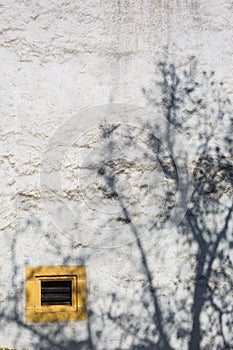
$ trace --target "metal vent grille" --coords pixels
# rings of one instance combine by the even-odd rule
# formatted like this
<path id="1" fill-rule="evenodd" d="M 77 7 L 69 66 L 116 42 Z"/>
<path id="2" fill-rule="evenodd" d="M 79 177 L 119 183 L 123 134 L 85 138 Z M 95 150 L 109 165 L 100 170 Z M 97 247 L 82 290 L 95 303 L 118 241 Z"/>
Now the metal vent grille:
<path id="1" fill-rule="evenodd" d="M 41 305 L 72 305 L 72 281 L 41 281 Z"/>

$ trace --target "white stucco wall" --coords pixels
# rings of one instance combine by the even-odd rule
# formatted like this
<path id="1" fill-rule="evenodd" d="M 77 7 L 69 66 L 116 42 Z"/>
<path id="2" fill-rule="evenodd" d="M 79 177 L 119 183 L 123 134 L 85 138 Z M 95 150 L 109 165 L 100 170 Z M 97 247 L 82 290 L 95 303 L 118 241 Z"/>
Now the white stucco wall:
<path id="1" fill-rule="evenodd" d="M 216 78 L 225 82 L 227 94 L 232 95 L 233 45 L 233 6 L 230 0 L 191 1 L 115 0 L 69 1 L 1 0 L 0 5 L 0 64 L 1 166 L 0 212 L 1 246 L 0 264 L 1 268 L 0 303 L 14 315 L 16 300 L 8 301 L 12 290 L 16 291 L 19 299 L 16 303 L 21 317 L 25 321 L 25 307 L 24 284 L 26 266 L 86 264 L 88 283 L 88 304 L 95 310 L 108 307 L 106 295 L 117 291 L 122 297 L 118 307 L 124 309 L 124 302 L 128 305 L 135 299 L 132 307 L 141 319 L 145 316 L 137 305 L 137 295 L 145 284 L 138 249 L 135 242 L 118 248 L 95 247 L 90 243 L 96 240 L 95 235 L 103 229 L 104 223 L 99 223 L 98 211 L 90 209 L 92 204 L 98 205 L 98 196 L 95 203 L 89 196 L 87 206 L 77 207 L 84 217 L 80 233 L 82 237 L 79 242 L 79 231 L 61 233 L 46 213 L 40 190 L 40 165 L 48 143 L 57 128 L 72 117 L 79 117 L 76 129 L 78 137 L 89 128 L 84 111 L 97 106 L 113 103 L 131 104 L 152 109 L 142 92 L 143 87 L 150 87 L 155 79 L 155 63 L 166 56 L 179 66 L 187 62 L 191 56 L 197 56 L 200 70 L 215 71 Z M 191 252 L 183 251 L 176 243 L 177 232 L 160 237 L 145 235 L 143 242 L 154 273 L 154 278 L 162 304 L 166 304 L 176 285 L 176 272 L 183 266 L 182 274 L 185 282 L 191 275 L 192 257 L 184 267 L 184 263 Z M 36 331 L 55 330 L 60 326 L 55 324 L 33 326 L 34 332 L 17 322 L 6 322 L 2 319 L 0 323 L 0 346 L 34 349 L 38 348 Z M 63 180 L 64 186 L 72 186 L 73 176 L 77 176 L 69 159 L 88 163 L 105 150 L 98 134 L 98 126 L 101 121 L 100 113 L 90 123 L 91 128 L 96 124 L 96 129 L 90 131 L 80 139 L 84 150 L 80 155 L 80 148 L 68 158 Z M 86 336 L 86 322 L 64 324 L 62 335 L 68 339 L 84 340 Z M 119 332 L 113 328 L 106 328 L 105 343 L 97 343 L 97 349 L 114 349 L 119 342 Z M 110 240 L 118 233 L 130 235 L 125 226 L 120 224 L 117 229 L 109 227 Z M 136 178 L 131 178 L 131 184 L 137 194 L 138 179 L 143 175 L 143 171 L 134 169 Z M 142 216 L 146 220 L 151 214 L 148 202 L 142 206 Z M 178 349 L 185 349 L 186 343 L 182 345 L 179 340 L 174 338 L 171 344 Z M 138 164 L 150 173 L 150 166 L 139 159 Z M 82 181 L 87 181 L 90 174 L 84 171 Z M 84 149 L 90 140 L 92 153 Z M 128 338 L 124 343 L 127 350 L 130 342 Z M 94 229 L 89 227 L 90 220 L 94 221 Z M 89 236 L 85 239 L 85 226 Z M 191 307 L 188 299 L 186 307 Z M 104 238 L 107 242 L 106 230 Z"/>

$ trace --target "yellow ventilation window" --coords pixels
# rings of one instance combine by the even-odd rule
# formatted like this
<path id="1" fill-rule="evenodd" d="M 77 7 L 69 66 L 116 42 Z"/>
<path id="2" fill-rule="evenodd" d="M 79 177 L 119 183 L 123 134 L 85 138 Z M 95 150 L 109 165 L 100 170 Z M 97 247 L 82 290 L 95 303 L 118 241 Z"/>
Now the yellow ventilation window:
<path id="1" fill-rule="evenodd" d="M 41 267 L 34 267 L 26 268 L 26 322 L 48 322 L 71 321 L 80 321 L 86 319 L 86 271 L 85 266 L 64 266 L 50 267 L 43 266 Z"/>

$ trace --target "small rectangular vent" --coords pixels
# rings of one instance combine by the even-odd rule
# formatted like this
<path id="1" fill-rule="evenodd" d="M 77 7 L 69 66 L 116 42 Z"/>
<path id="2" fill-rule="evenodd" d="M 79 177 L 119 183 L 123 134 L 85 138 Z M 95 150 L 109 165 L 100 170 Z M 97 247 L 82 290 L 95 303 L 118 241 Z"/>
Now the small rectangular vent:
<path id="1" fill-rule="evenodd" d="M 72 305 L 72 281 L 57 281 L 53 280 L 55 281 L 41 281 L 41 305 Z"/>

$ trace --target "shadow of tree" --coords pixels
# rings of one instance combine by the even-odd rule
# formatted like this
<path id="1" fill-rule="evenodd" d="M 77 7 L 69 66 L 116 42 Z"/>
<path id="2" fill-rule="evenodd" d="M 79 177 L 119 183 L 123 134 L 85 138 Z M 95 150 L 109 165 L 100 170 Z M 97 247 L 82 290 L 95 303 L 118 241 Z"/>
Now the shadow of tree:
<path id="1" fill-rule="evenodd" d="M 169 307 L 165 311 L 158 297 L 158 291 L 154 284 L 152 269 L 148 261 L 148 255 L 143 246 L 143 242 L 138 229 L 133 223 L 132 213 L 128 210 L 122 194 L 117 192 L 117 181 L 114 166 L 111 171 L 102 168 L 101 174 L 104 178 L 109 191 L 118 200 L 125 223 L 129 225 L 136 242 L 147 283 L 149 288 L 143 291 L 141 298 L 142 307 L 148 312 L 149 305 L 153 305 L 153 309 L 146 321 L 147 326 L 142 333 L 141 338 L 139 335 L 142 325 L 138 326 L 138 316 L 126 312 L 116 316 L 112 311 L 112 304 L 107 317 L 118 325 L 125 334 L 119 350 L 123 347 L 129 333 L 132 339 L 130 349 L 142 348 L 155 349 L 171 349 L 176 347 L 173 337 L 180 340 L 184 339 L 186 343 L 180 343 L 182 348 L 186 347 L 191 350 L 206 349 L 230 349 L 233 345 L 233 340 L 231 332 L 233 307 L 232 302 L 232 213 L 233 209 L 232 196 L 232 140 L 229 136 L 232 130 L 231 102 L 225 95 L 222 83 L 217 85 L 213 78 L 215 74 L 203 72 L 201 83 L 195 80 L 196 72 L 196 62 L 192 57 L 190 65 L 180 73 L 174 65 L 166 62 L 159 63 L 159 67 L 162 79 L 158 84 L 162 92 L 161 98 L 158 102 L 152 89 L 143 91 L 150 104 L 162 106 L 164 116 L 167 121 L 167 145 L 171 158 L 169 162 L 163 150 L 161 142 L 155 137 L 156 133 L 153 122 L 144 125 L 144 129 L 150 130 L 146 142 L 156 155 L 159 163 L 165 175 L 173 180 L 178 188 L 179 177 L 177 173 L 176 165 L 173 160 L 177 140 L 171 137 L 171 129 L 174 125 L 180 132 L 189 135 L 195 130 L 195 147 L 192 154 L 193 158 L 194 170 L 192 181 L 193 189 L 191 199 L 188 204 L 186 214 L 183 220 L 177 228 L 180 237 L 184 238 L 183 242 L 194 251 L 193 275 L 192 280 L 183 285 L 183 296 L 172 295 L 174 305 Z M 116 128 L 106 125 L 103 134 L 103 138 L 109 137 Z M 156 220 L 150 232 L 161 229 Z M 185 309 L 186 299 L 191 300 L 191 310 Z M 106 143 L 106 153 L 111 151 L 111 147 Z M 177 279 L 181 284 L 182 276 L 178 274 Z M 177 321 L 177 314 L 182 315 L 181 321 Z M 164 223 L 167 219 L 167 215 L 163 212 Z M 146 295 L 150 301 L 143 302 Z M 145 158 L 151 155 L 143 153 Z M 169 203 L 173 198 L 169 197 Z"/>

